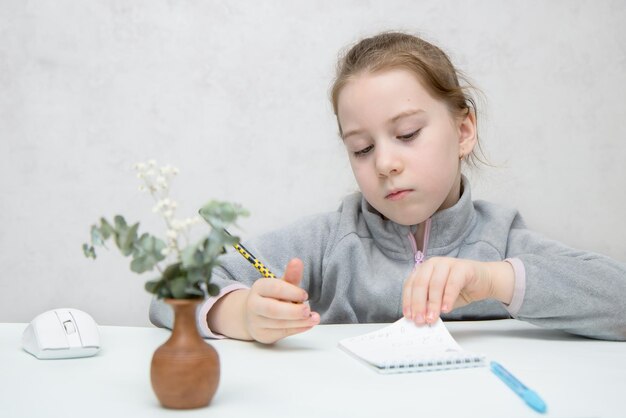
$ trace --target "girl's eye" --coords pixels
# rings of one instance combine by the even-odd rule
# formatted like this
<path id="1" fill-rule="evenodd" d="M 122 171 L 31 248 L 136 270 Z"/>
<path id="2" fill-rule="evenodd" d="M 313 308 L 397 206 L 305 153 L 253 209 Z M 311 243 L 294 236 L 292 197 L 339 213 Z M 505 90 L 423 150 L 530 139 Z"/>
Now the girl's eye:
<path id="1" fill-rule="evenodd" d="M 420 133 L 421 129 L 419 129 L 411 133 L 405 135 L 397 136 L 397 138 L 403 141 L 409 141 L 413 139 Z"/>
<path id="2" fill-rule="evenodd" d="M 355 157 L 360 157 L 364 156 L 368 153 L 373 149 L 373 145 L 369 145 L 369 146 L 353 153 Z"/>

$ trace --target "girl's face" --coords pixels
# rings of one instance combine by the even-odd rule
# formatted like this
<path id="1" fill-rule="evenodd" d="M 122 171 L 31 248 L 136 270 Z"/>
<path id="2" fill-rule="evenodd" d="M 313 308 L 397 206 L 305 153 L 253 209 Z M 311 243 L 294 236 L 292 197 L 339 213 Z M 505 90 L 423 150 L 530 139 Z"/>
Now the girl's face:
<path id="1" fill-rule="evenodd" d="M 366 200 L 385 217 L 403 225 L 419 224 L 439 210 L 450 207 L 458 201 L 460 194 L 460 156 L 469 155 L 476 142 L 475 118 L 473 114 L 460 118 L 455 118 L 443 102 L 432 98 L 414 75 L 403 68 L 374 73 L 363 73 L 350 80 L 339 93 L 337 111 L 343 139 L 356 180 Z"/>

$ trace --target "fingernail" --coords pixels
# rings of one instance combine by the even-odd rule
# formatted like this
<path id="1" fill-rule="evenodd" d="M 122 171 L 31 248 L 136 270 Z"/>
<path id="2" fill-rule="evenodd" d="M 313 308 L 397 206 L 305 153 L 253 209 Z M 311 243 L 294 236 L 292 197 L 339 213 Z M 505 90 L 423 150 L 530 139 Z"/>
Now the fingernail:
<path id="1" fill-rule="evenodd" d="M 314 323 L 318 323 L 320 319 L 319 314 L 315 312 L 313 312 L 310 317 L 310 321 Z"/>
<path id="2" fill-rule="evenodd" d="M 403 314 L 405 318 L 410 319 L 411 317 L 411 312 L 410 307 L 405 307 L 403 310 Z"/>
<path id="3" fill-rule="evenodd" d="M 303 318 L 309 318 L 311 316 L 311 312 L 309 308 L 307 306 L 303 311 Z"/>
<path id="4" fill-rule="evenodd" d="M 432 322 L 434 320 L 434 316 L 435 316 L 433 312 L 431 311 L 429 311 L 427 315 L 427 320 L 428 322 Z"/>
<path id="5" fill-rule="evenodd" d="M 444 312 L 448 312 L 448 306 L 447 304 L 443 304 L 442 307 L 442 311 Z"/>
<path id="6" fill-rule="evenodd" d="M 303 301 L 304 301 L 308 300 L 309 296 L 308 298 L 308 293 L 306 292 L 304 292 L 304 297 Z"/>
<path id="7" fill-rule="evenodd" d="M 415 321 L 418 323 L 423 323 L 424 321 L 424 316 L 420 313 L 418 313 L 415 318 Z"/>

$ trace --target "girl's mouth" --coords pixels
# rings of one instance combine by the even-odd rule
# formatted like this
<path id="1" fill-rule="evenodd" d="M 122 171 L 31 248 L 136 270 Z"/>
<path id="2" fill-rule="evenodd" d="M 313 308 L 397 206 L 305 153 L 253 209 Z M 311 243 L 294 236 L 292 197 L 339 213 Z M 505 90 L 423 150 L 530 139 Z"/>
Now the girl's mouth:
<path id="1" fill-rule="evenodd" d="M 399 200 L 403 198 L 409 193 L 412 191 L 409 189 L 399 189 L 401 190 L 397 190 L 390 192 L 392 193 L 387 194 L 385 198 L 392 201 Z"/>

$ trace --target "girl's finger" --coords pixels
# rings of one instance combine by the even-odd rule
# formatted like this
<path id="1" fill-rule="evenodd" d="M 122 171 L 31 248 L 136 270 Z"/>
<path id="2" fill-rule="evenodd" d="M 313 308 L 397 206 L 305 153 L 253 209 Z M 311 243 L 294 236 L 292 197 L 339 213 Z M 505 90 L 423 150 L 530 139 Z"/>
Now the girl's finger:
<path id="1" fill-rule="evenodd" d="M 257 318 L 257 322 L 255 325 L 260 329 L 276 331 L 276 330 L 280 330 L 305 328 L 309 328 L 318 324 L 319 324 L 320 318 L 319 314 L 313 311 L 307 319 L 291 320 L 285 320 L 261 317 Z"/>
<path id="2" fill-rule="evenodd" d="M 292 302 L 305 302 L 308 298 L 308 294 L 302 289 L 294 285 L 283 280 L 272 278 L 260 278 L 252 286 L 254 291 L 259 295 L 263 297 Z"/>
<path id="3" fill-rule="evenodd" d="M 412 286 L 411 301 L 411 306 L 412 320 L 417 324 L 423 324 L 425 320 L 426 308 L 426 304 L 428 293 L 428 288 L 433 268 L 432 263 L 426 262 L 426 263 L 419 265 L 416 271 L 417 274 Z"/>
<path id="4" fill-rule="evenodd" d="M 301 303 L 297 304 L 281 301 L 271 298 L 262 298 L 256 302 L 252 308 L 257 315 L 270 319 L 285 320 L 299 320 L 309 318 L 311 314 L 310 305 Z"/>
<path id="5" fill-rule="evenodd" d="M 299 286 L 301 281 L 304 268 L 303 262 L 299 258 L 294 258 L 289 261 L 286 267 L 284 275 L 284 280 L 292 285 Z"/>
<path id="6" fill-rule="evenodd" d="M 414 269 L 408 279 L 406 279 L 403 285 L 402 296 L 402 308 L 403 316 L 407 319 L 412 320 L 411 303 L 412 305 L 412 290 L 415 279 L 416 281 L 417 270 L 418 269 Z"/>
<path id="7" fill-rule="evenodd" d="M 439 263 L 434 266 L 428 289 L 428 299 L 426 307 L 426 323 L 433 323 L 436 321 L 440 314 L 442 299 L 450 271 L 449 265 L 446 263 Z"/>
<path id="8" fill-rule="evenodd" d="M 442 312 L 446 313 L 457 307 L 458 298 L 461 291 L 465 285 L 465 270 L 458 268 L 453 268 L 450 273 L 447 284 L 445 288 L 442 301 Z"/>

